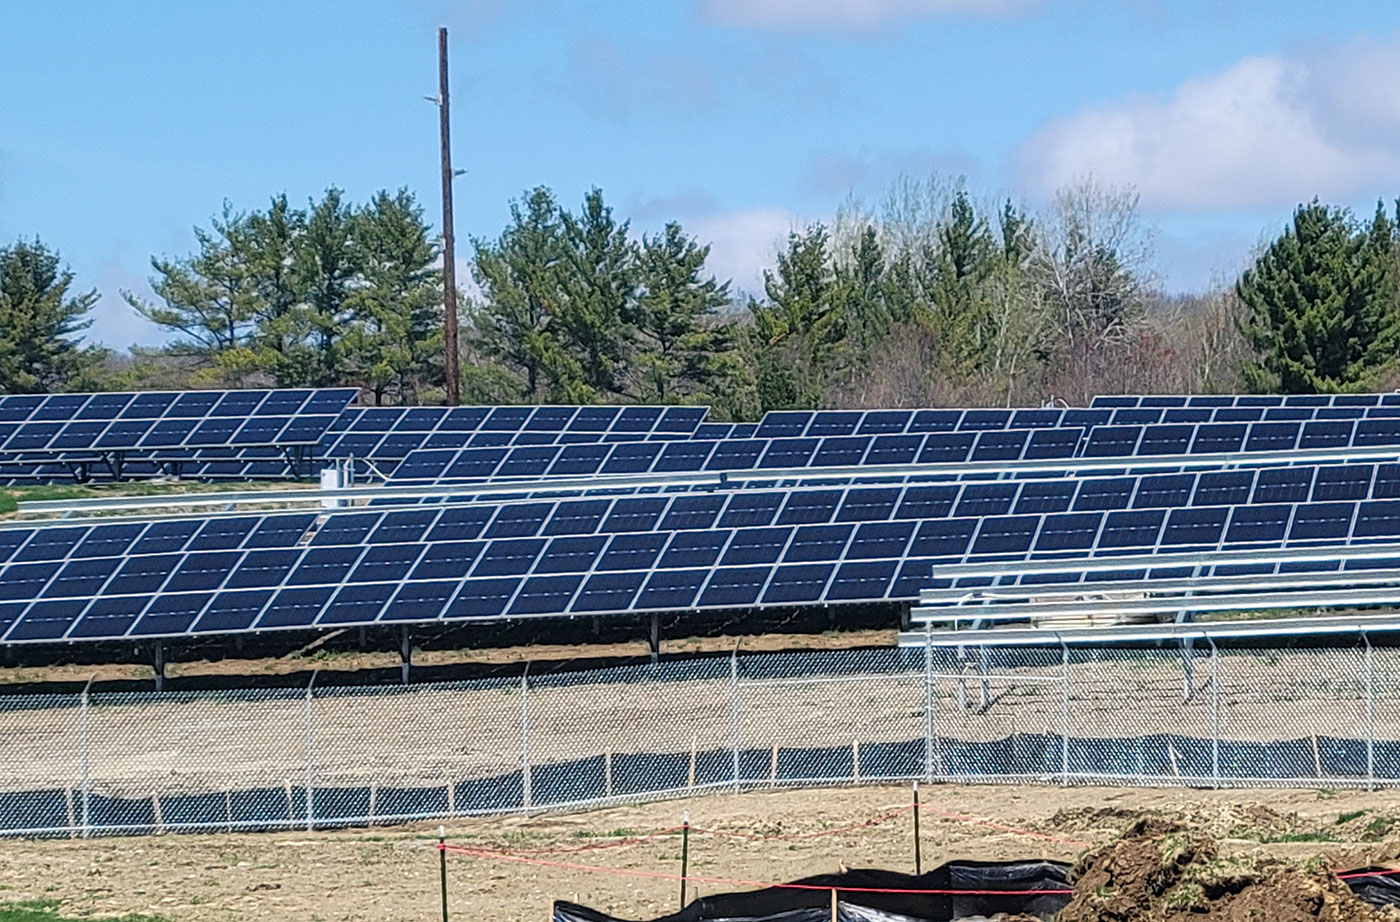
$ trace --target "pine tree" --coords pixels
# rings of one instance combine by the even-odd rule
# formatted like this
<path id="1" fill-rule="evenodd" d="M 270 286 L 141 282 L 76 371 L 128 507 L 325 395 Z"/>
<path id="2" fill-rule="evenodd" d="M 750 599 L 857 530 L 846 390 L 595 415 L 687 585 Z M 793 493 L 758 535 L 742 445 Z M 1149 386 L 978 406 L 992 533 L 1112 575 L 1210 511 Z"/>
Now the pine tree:
<path id="1" fill-rule="evenodd" d="M 764 271 L 767 303 L 751 302 L 757 351 L 759 399 L 764 410 L 814 407 L 820 403 L 826 370 L 836 361 L 847 340 L 847 319 L 836 298 L 835 276 L 829 255 L 828 229 L 819 224 L 789 235 L 786 250 L 778 254 L 776 271 Z"/>
<path id="2" fill-rule="evenodd" d="M 561 298 L 561 262 L 567 257 L 559 210 L 551 190 L 540 186 L 529 193 L 525 201 L 511 203 L 511 223 L 496 241 L 474 239 L 473 275 L 482 292 L 482 301 L 473 308 L 471 346 L 489 359 L 500 363 L 520 379 L 519 399 L 535 403 L 551 396 L 551 381 L 576 375 L 576 370 L 563 367 L 569 362 L 552 326 Z"/>
<path id="3" fill-rule="evenodd" d="M 994 268 L 995 244 L 986 219 L 978 214 L 965 190 L 958 189 L 949 208 L 948 214 L 937 230 L 938 245 L 929 269 L 929 316 L 925 321 L 934 332 L 940 351 L 944 370 L 960 374 L 970 373 L 979 366 L 985 348 L 984 335 L 986 327 L 986 292 L 984 287 Z"/>
<path id="4" fill-rule="evenodd" d="M 323 387 L 346 383 L 349 378 L 342 338 L 349 328 L 352 312 L 349 302 L 352 289 L 358 282 L 361 256 L 352 229 L 354 211 L 343 199 L 342 192 L 332 186 L 319 203 L 312 203 L 293 265 L 292 276 L 299 295 L 299 330 L 300 386 Z"/>
<path id="5" fill-rule="evenodd" d="M 0 393 L 46 393 L 59 390 L 93 388 L 97 370 L 108 354 L 103 348 L 80 345 L 75 339 L 92 324 L 87 315 L 99 297 L 95 290 L 69 297 L 68 292 L 75 276 L 61 265 L 59 255 L 47 248 L 37 239 L 30 241 L 21 240 L 0 250 Z"/>
<path id="6" fill-rule="evenodd" d="M 426 390 L 442 385 L 444 341 L 440 276 L 433 264 L 440 254 L 413 196 L 405 189 L 393 194 L 383 191 L 352 217 L 352 231 L 362 276 L 346 300 L 354 321 L 341 343 L 345 361 L 355 380 L 372 394 L 377 405 L 389 398 L 400 404 L 418 403 Z"/>
<path id="7" fill-rule="evenodd" d="M 566 254 L 560 275 L 563 297 L 557 302 L 555 318 L 560 341 L 571 354 L 580 372 L 578 381 L 561 382 L 570 399 L 586 402 L 621 395 L 624 391 L 638 295 L 636 248 L 628 237 L 629 222 L 616 222 L 599 189 L 594 188 L 587 194 L 578 217 L 566 212 L 561 215 Z"/>
<path id="8" fill-rule="evenodd" d="M 306 369 L 301 340 L 300 294 L 297 277 L 297 253 L 305 234 L 306 213 L 291 207 L 284 193 L 272 198 L 266 213 L 255 212 L 247 216 L 239 241 L 245 243 L 242 254 L 254 299 L 251 309 L 254 327 L 249 336 L 251 353 L 250 369 L 268 375 L 278 386 L 297 386 L 306 379 Z M 224 363 L 231 363 L 235 357 L 231 356 Z"/>
<path id="9" fill-rule="evenodd" d="M 729 303 L 728 285 L 702 273 L 710 250 L 685 235 L 680 225 L 672 222 L 658 236 L 644 238 L 640 259 L 640 295 L 635 318 L 637 397 L 644 403 L 714 402 L 727 388 L 737 372 L 730 330 L 716 317 L 719 310 Z"/>
<path id="10" fill-rule="evenodd" d="M 1255 351 L 1257 359 L 1244 368 L 1245 383 L 1257 390 L 1280 390 L 1287 393 L 1337 392 L 1374 386 L 1375 379 L 1394 363 L 1397 334 L 1396 283 L 1394 268 L 1395 229 L 1381 209 L 1368 229 L 1354 229 L 1348 212 L 1313 202 L 1296 209 L 1291 225 L 1258 258 L 1239 280 L 1235 290 L 1249 312 L 1242 326 Z"/>
<path id="11" fill-rule="evenodd" d="M 904 311 L 898 291 L 891 284 L 885 255 L 874 226 L 866 225 L 856 236 L 841 259 L 836 260 L 833 270 L 833 297 L 855 354 L 852 358 L 857 363 L 863 362 L 867 352 L 889 334 L 895 321 Z"/>
<path id="12" fill-rule="evenodd" d="M 194 255 L 178 259 L 152 257 L 151 264 L 156 273 L 150 284 L 163 303 L 154 305 L 125 290 L 122 296 L 137 313 L 153 323 L 179 335 L 167 350 L 176 355 L 196 358 L 215 367 L 232 352 L 248 348 L 259 306 L 258 286 L 248 262 L 251 244 L 248 216 L 235 212 L 226 201 L 221 217 L 211 221 L 211 230 L 194 228 L 198 249 Z"/>

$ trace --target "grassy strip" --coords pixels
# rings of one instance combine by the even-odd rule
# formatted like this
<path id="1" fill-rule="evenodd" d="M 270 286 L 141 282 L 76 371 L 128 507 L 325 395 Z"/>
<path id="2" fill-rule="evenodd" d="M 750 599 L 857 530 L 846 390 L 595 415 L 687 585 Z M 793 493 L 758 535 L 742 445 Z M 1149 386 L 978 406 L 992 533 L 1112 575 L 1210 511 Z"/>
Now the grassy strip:
<path id="1" fill-rule="evenodd" d="M 59 914 L 59 903 L 55 900 L 35 900 L 29 901 L 0 903 L 0 922 L 81 922 L 81 920 Z M 107 918 L 104 922 L 170 922 L 163 917 L 133 914 Z M 85 922 L 95 922 L 90 918 Z"/>
<path id="2" fill-rule="evenodd" d="M 47 501 L 128 496 L 151 496 L 287 490 L 317 486 L 307 481 L 257 481 L 204 482 L 193 480 L 176 481 L 131 481 L 97 484 L 56 484 L 9 488 L 8 495 L 13 502 Z"/>

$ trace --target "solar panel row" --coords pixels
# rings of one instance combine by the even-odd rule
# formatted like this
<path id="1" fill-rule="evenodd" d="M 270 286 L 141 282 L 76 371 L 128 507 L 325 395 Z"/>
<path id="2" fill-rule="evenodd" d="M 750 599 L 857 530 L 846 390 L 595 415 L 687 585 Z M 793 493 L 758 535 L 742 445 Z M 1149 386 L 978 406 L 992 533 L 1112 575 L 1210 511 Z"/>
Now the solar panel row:
<path id="1" fill-rule="evenodd" d="M 166 451 L 263 445 L 314 445 L 356 395 L 355 389 L 312 390 L 169 392 L 35 395 L 13 395 L 0 398 L 0 455 L 9 460 L 42 460 L 42 456 L 91 457 L 107 452 L 137 450 L 157 456 Z"/>
<path id="2" fill-rule="evenodd" d="M 1250 395 L 1098 395 L 1091 400 L 1091 407 L 1187 407 L 1200 408 L 1223 407 L 1296 407 L 1393 406 L 1400 405 L 1400 393 L 1378 393 L 1374 394 Z"/>
<path id="3" fill-rule="evenodd" d="M 378 462 L 401 461 L 414 451 L 421 450 L 652 440 L 806 437 L 1100 426 L 1211 422 L 1295 421 L 1400 417 L 1400 406 L 1368 407 L 1171 409 L 895 410 L 861 411 L 772 411 L 759 424 L 700 423 L 691 431 L 661 428 L 646 432 L 631 429 L 595 430 L 526 428 L 466 429 L 438 428 L 426 431 L 412 416 L 425 409 L 348 409 L 317 446 L 317 456 L 329 459 L 362 458 Z M 447 412 L 436 407 L 429 412 L 440 414 Z"/>
<path id="4" fill-rule="evenodd" d="M 656 442 L 417 451 L 395 469 L 391 479 L 400 482 L 443 482 L 535 477 L 575 477 L 599 474 L 650 474 L 811 469 L 884 465 L 955 465 L 982 462 L 1036 461 L 1218 455 L 1400 446 L 1400 419 L 1371 420 L 1133 426 L 1100 426 L 1089 430 L 1070 428 L 868 436 Z"/>
<path id="5" fill-rule="evenodd" d="M 241 449 L 212 449 L 192 452 L 188 458 L 170 458 L 158 460 L 139 452 L 127 453 L 119 459 L 76 457 L 70 460 L 24 461 L 0 461 L 0 484 L 18 485 L 45 482 L 107 482 L 172 477 L 190 480 L 223 481 L 248 480 L 289 480 L 313 477 L 323 465 L 307 456 L 298 458 L 296 452 L 289 452 L 273 446 L 252 446 Z"/>
<path id="6" fill-rule="evenodd" d="M 105 638 L 451 618 L 484 618 L 913 599 L 927 586 L 934 565 L 996 555 L 991 559 L 1347 541 L 1396 540 L 1400 527 L 1400 464 L 1322 466 L 1121 478 L 722 492 L 379 510 L 328 515 L 321 524 L 309 513 L 0 530 L 0 622 L 10 625 L 7 642 Z"/>
<path id="7" fill-rule="evenodd" d="M 1116 592 L 1151 593 L 1195 591 L 1215 591 L 1316 585 L 1307 578 L 1310 574 L 1351 574 L 1359 577 L 1374 571 L 1400 572 L 1400 556 L 1392 550 L 1390 556 L 1301 562 L 1222 563 L 1198 565 L 1146 566 L 1139 561 L 1109 570 L 1070 571 L 1059 573 L 1027 573 L 1016 578 L 962 577 L 946 581 L 949 592 L 924 592 L 923 605 L 932 601 L 955 602 L 970 588 L 987 588 L 986 598 L 1042 598 L 1055 594 L 1070 596 L 1106 592 L 1105 584 L 1111 584 Z"/>
<path id="8" fill-rule="evenodd" d="M 1368 406 L 1265 407 L 1261 406 L 1182 408 L 1150 407 L 1090 408 L 870 410 L 866 411 L 772 411 L 759 423 L 754 437 L 766 438 L 971 431 L 1173 423 L 1281 421 L 1333 419 L 1387 418 L 1400 416 L 1400 401 L 1393 405 Z"/>

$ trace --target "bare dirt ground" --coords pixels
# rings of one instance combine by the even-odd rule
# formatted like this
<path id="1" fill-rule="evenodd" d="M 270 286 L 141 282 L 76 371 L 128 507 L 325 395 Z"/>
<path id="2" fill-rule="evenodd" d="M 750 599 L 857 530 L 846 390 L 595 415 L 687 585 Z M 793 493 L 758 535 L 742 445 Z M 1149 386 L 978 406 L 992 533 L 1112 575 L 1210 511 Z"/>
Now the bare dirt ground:
<path id="1" fill-rule="evenodd" d="M 167 667 L 167 679 L 173 686 L 184 680 L 249 677 L 308 675 L 314 670 L 348 675 L 399 669 L 400 659 L 398 652 L 372 651 L 333 651 L 316 642 L 289 656 L 249 658 L 197 659 L 173 663 Z M 540 644 L 436 650 L 415 650 L 411 661 L 418 671 L 458 666 L 517 667 L 529 662 L 534 672 L 550 671 L 551 665 L 598 661 L 648 661 L 649 651 L 646 640 L 623 642 Z M 810 634 L 721 635 L 665 639 L 661 645 L 665 656 L 728 653 L 738 644 L 747 653 L 892 647 L 898 632 L 891 630 L 852 630 Z M 81 684 L 92 678 L 96 684 L 118 681 L 152 681 L 152 667 L 136 664 L 88 664 L 76 663 L 35 666 L 0 666 L 0 688 L 15 689 L 49 683 Z"/>
<path id="2" fill-rule="evenodd" d="M 0 789 L 74 788 L 84 769 L 98 794 L 127 797 L 280 788 L 304 776 L 310 751 L 319 785 L 438 786 L 517 770 L 522 761 L 522 699 L 518 681 L 397 687 L 323 693 L 309 704 L 300 692 L 177 695 L 155 700 L 145 696 L 94 695 L 89 722 L 87 760 L 76 696 L 35 707 L 0 707 Z M 914 740 L 931 728 L 942 739 L 989 741 L 1024 733 L 1058 734 L 1065 713 L 1058 664 L 1006 669 L 990 685 L 986 708 L 979 703 L 979 682 L 942 674 L 927 688 L 921 674 L 765 679 L 741 682 L 737 697 L 740 725 L 732 726 L 734 703 L 726 667 L 704 677 L 620 682 L 614 674 L 594 683 L 539 686 L 528 693 L 529 757 L 534 765 L 600 756 L 726 749 L 735 739 L 745 749 L 781 750 Z M 1221 665 L 1220 729 L 1224 738 L 1261 741 L 1335 735 L 1366 738 L 1365 706 L 1359 698 L 1354 650 L 1225 658 Z M 1132 739 L 1169 731 L 1210 738 L 1213 697 L 1202 692 L 1183 702 L 1180 662 L 1167 654 L 1124 661 L 1078 663 L 1069 668 L 1071 737 Z M 1377 740 L 1400 739 L 1400 698 L 1379 697 L 1371 716 Z M 1388 650 L 1375 655 L 1377 673 L 1400 673 L 1400 652 Z M 1321 778 L 1334 770 L 1319 749 L 1316 775 Z M 938 774 L 956 772 L 943 763 L 940 748 L 935 756 Z M 932 726 L 926 725 L 924 707 L 933 694 Z M 1046 774 L 1060 770 L 1057 762 L 1043 766 Z M 1075 764 L 1076 773 L 1097 768 Z"/>
<path id="3" fill-rule="evenodd" d="M 397 920 L 425 922 L 441 917 L 435 826 L 298 833 L 0 842 L 0 900 L 58 899 L 69 916 L 99 917 L 131 912 L 156 913 L 175 922 L 243 922 L 247 920 Z M 1391 862 L 1400 852 L 1400 793 L 1269 790 L 1203 791 L 1175 789 L 937 786 L 923 789 L 923 860 L 926 868 L 951 859 L 1076 859 L 1089 846 L 1107 843 L 1140 815 L 1194 823 L 1220 840 L 1223 855 L 1274 856 L 1299 863 L 1319 856 L 1337 868 Z M 867 787 L 719 795 L 578 813 L 456 821 L 447 826 L 450 843 L 511 851 L 575 849 L 676 826 L 685 810 L 697 828 L 771 836 L 838 830 L 829 836 L 788 839 L 733 839 L 697 832 L 691 840 L 691 875 L 754 881 L 785 881 L 846 866 L 913 870 L 912 827 L 908 812 L 877 825 L 843 829 L 909 804 L 906 787 Z M 677 882 L 605 871 L 675 874 L 679 868 L 679 839 L 667 836 L 620 847 L 533 855 L 534 864 L 455 854 L 449 856 L 450 905 L 454 918 L 544 921 L 554 899 L 572 900 L 626 917 L 646 918 L 673 911 L 679 903 Z M 1060 842 L 972 822 L 970 818 L 1060 837 Z M 745 888 L 714 883 L 700 883 L 700 894 Z"/>

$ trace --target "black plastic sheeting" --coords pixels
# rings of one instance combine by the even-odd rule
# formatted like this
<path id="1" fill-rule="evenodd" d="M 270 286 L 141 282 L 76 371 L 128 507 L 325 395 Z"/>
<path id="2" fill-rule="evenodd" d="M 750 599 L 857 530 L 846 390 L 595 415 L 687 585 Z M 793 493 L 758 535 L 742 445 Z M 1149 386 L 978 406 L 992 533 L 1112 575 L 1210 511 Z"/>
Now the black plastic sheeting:
<path id="1" fill-rule="evenodd" d="M 513 772 L 452 783 L 422 787 L 317 786 L 309 801 L 302 785 L 187 794 L 159 794 L 158 803 L 151 797 L 117 797 L 91 792 L 84 811 L 80 789 L 0 790 L 0 835 L 65 832 L 76 827 L 119 830 L 235 828 L 249 830 L 318 824 L 362 824 L 522 809 L 525 789 L 522 773 Z M 1222 740 L 1216 748 L 1209 739 L 1167 733 L 1133 738 L 1070 738 L 1067 765 L 1072 775 L 1100 778 L 1153 778 L 1205 782 L 1215 777 L 1216 760 L 1223 781 L 1368 779 L 1367 741 L 1324 736 L 1267 742 Z M 728 748 L 697 751 L 691 782 L 691 752 L 619 754 L 612 756 L 610 780 L 603 755 L 531 766 L 531 806 L 548 807 L 620 797 L 658 794 L 731 784 L 735 779 L 735 753 Z M 927 748 L 924 738 L 895 742 L 862 742 L 859 747 L 860 780 L 903 780 L 923 777 L 930 756 L 934 777 L 1056 777 L 1064 766 L 1063 738 L 1054 734 L 1016 734 L 996 740 L 975 742 L 939 737 Z M 775 765 L 769 748 L 739 750 L 737 766 L 740 783 L 836 782 L 855 778 L 855 752 L 845 747 L 780 748 Z M 1400 741 L 1375 741 L 1372 750 L 1373 777 L 1380 782 L 1400 781 Z"/>
<path id="2" fill-rule="evenodd" d="M 1043 892 L 1067 889 L 1068 864 L 1044 860 L 1017 862 L 950 862 L 919 876 L 880 870 L 852 870 L 843 874 L 808 877 L 793 883 L 822 889 L 767 888 L 748 892 L 700 897 L 677 913 L 661 917 L 653 922 L 828 922 L 831 918 L 831 888 L 837 889 L 837 922 L 973 922 L 999 914 L 1025 914 L 1049 921 L 1070 899 L 1069 893 Z M 1381 869 L 1372 867 L 1340 875 L 1360 898 L 1375 906 L 1400 906 L 1400 884 L 1393 875 L 1347 877 Z M 624 922 L 619 918 L 571 902 L 555 901 L 552 922 Z M 1004 893 L 871 893 L 849 888 L 895 890 L 1009 891 Z"/>
<path id="3" fill-rule="evenodd" d="M 701 897 L 673 915 L 662 917 L 655 922 L 730 922 L 734 920 L 770 920 L 774 922 L 822 922 L 831 918 L 830 888 L 837 888 L 837 922 L 895 922 L 902 919 L 942 922 L 988 917 L 998 913 L 1025 913 L 1048 919 L 1068 902 L 1068 894 L 1035 892 L 1066 889 L 1067 864 L 1048 861 L 1018 862 L 983 862 L 953 861 L 918 876 L 880 870 L 851 870 L 841 875 L 820 875 L 793 882 L 825 889 L 766 888 L 754 891 Z M 620 922 L 615 917 L 572 903 L 557 901 L 553 908 L 553 922 Z M 890 890 L 1006 890 L 1006 895 L 853 892 L 845 887 Z"/>

